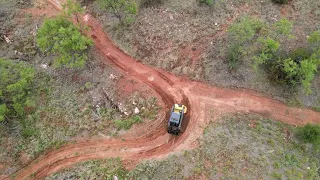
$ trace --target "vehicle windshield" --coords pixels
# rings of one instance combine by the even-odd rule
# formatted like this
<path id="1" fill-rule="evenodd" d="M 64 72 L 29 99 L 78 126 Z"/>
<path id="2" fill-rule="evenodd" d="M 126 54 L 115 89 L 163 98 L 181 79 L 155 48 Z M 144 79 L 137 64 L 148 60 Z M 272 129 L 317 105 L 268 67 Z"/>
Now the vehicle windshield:
<path id="1" fill-rule="evenodd" d="M 170 122 L 170 126 L 176 127 L 180 125 L 179 124 L 174 122 Z"/>
<path id="2" fill-rule="evenodd" d="M 180 114 L 178 113 L 173 112 L 171 115 L 170 120 L 172 122 L 178 123 L 180 118 Z"/>

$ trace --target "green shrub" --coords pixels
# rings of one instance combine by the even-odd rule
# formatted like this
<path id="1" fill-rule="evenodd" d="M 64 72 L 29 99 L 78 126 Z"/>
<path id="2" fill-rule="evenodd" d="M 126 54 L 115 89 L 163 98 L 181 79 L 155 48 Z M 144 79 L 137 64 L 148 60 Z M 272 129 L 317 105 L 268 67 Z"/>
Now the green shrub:
<path id="1" fill-rule="evenodd" d="M 152 98 L 145 99 L 139 102 L 138 103 L 140 107 L 144 107 L 146 108 L 141 108 L 140 116 L 144 119 L 154 120 L 157 116 L 159 109 L 162 109 L 159 106 L 155 97 L 150 97 Z"/>
<path id="2" fill-rule="evenodd" d="M 282 175 L 278 173 L 274 172 L 270 175 L 273 177 L 276 179 L 282 180 L 280 179 L 282 179 Z"/>
<path id="3" fill-rule="evenodd" d="M 25 64 L 21 62 L 19 63 L 12 61 L 8 60 L 0 59 L 0 117 L 0 122 L 5 120 L 14 119 L 12 118 L 18 119 L 23 117 L 27 114 L 30 113 L 35 106 L 35 102 L 32 98 L 32 94 L 31 91 L 33 87 L 34 83 L 35 71 L 32 67 L 29 67 Z"/>
<path id="4" fill-rule="evenodd" d="M 289 56 L 290 56 L 290 58 L 297 62 L 299 62 L 305 59 L 307 59 L 312 55 L 312 51 L 311 51 L 306 48 L 302 47 L 303 48 L 299 48 L 292 51 Z"/>
<path id="5" fill-rule="evenodd" d="M 255 68 L 257 71 L 257 64 L 259 65 L 264 64 L 265 69 L 269 72 L 269 79 L 275 82 L 279 82 L 284 83 L 290 87 L 294 88 L 298 85 L 302 85 L 306 94 L 310 94 L 312 92 L 310 87 L 315 75 L 317 71 L 317 68 L 319 64 L 317 59 L 313 59 L 312 57 L 305 57 L 306 53 L 301 56 L 295 53 L 290 53 L 281 57 L 278 55 L 282 51 L 267 53 L 263 51 L 259 55 L 254 57 Z"/>
<path id="6" fill-rule="evenodd" d="M 258 68 L 263 66 L 263 69 L 267 71 L 269 79 L 275 82 L 284 84 L 291 89 L 295 89 L 295 86 L 302 85 L 306 94 L 311 94 L 311 83 L 314 78 L 320 63 L 320 31 L 313 32 L 307 39 L 309 43 L 308 46 L 304 47 L 288 52 L 280 46 L 285 42 L 293 39 L 292 30 L 293 24 L 286 19 L 282 19 L 271 25 L 266 24 L 257 19 L 251 18 L 246 16 L 236 23 L 231 26 L 228 30 L 228 38 L 230 43 L 228 50 L 227 57 L 229 61 L 229 67 L 232 69 L 236 68 L 240 60 L 250 58 L 253 60 L 253 69 L 256 71 L 262 70 Z"/>
<path id="7" fill-rule="evenodd" d="M 307 39 L 310 45 L 311 45 L 311 49 L 315 51 L 320 50 L 319 49 L 320 47 L 320 30 L 316 31 L 315 31 L 307 38 L 309 39 Z M 319 55 L 318 53 L 320 53 L 319 51 L 316 53 Z"/>
<path id="8" fill-rule="evenodd" d="M 257 32 L 259 32 L 264 25 L 262 21 L 258 19 L 246 16 L 242 18 L 241 18 L 239 22 L 237 22 L 234 24 L 232 24 L 228 30 L 228 35 L 231 40 L 233 40 L 233 43 L 238 44 L 243 44 L 251 40 L 255 36 Z"/>
<path id="9" fill-rule="evenodd" d="M 107 120 L 111 120 L 113 117 L 115 113 L 115 110 L 111 108 L 112 109 L 108 109 L 103 107 L 99 109 L 98 113 L 102 118 L 106 118 Z"/>
<path id="10" fill-rule="evenodd" d="M 319 63 L 312 59 L 306 59 L 302 61 L 301 60 L 300 67 L 298 74 L 301 80 L 301 82 L 305 90 L 306 94 L 310 94 L 312 92 L 310 87 L 311 85 L 312 80 L 313 80 L 318 68 Z"/>
<path id="11" fill-rule="evenodd" d="M 299 161 L 297 157 L 293 154 L 290 154 L 286 153 L 285 155 L 284 153 L 283 164 L 285 167 L 290 167 L 294 166 L 295 167 L 299 167 Z"/>
<path id="12" fill-rule="evenodd" d="M 288 0 L 272 0 L 272 2 L 280 4 L 287 4 L 288 2 Z"/>
<path id="13" fill-rule="evenodd" d="M 86 82 L 84 86 L 86 90 L 90 90 L 94 88 L 94 84 L 90 82 Z"/>
<path id="14" fill-rule="evenodd" d="M 210 6 L 213 5 L 214 1 L 215 0 L 200 0 L 199 1 L 201 4 L 205 4 Z"/>
<path id="15" fill-rule="evenodd" d="M 50 19 L 46 20 L 42 26 L 39 30 L 37 36 L 37 43 L 40 48 L 42 52 L 46 52 L 53 55 L 56 55 L 57 57 L 54 61 L 54 66 L 59 68 L 64 66 L 68 68 L 83 68 L 88 57 L 87 54 L 87 50 L 90 45 L 92 45 L 92 41 L 88 38 L 86 36 L 82 35 L 78 27 L 71 22 L 61 17 Z"/>
<path id="16" fill-rule="evenodd" d="M 235 45 L 231 46 L 228 50 L 229 67 L 231 69 L 235 69 L 237 67 L 239 59 L 240 59 L 241 55 L 241 46 L 239 45 Z"/>
<path id="17" fill-rule="evenodd" d="M 260 20 L 253 18 L 252 18 L 245 16 L 244 18 L 240 19 L 240 21 L 232 25 L 228 30 L 228 38 L 231 43 L 229 44 L 228 51 L 228 55 L 229 65 L 230 69 L 233 69 L 237 67 L 238 63 L 243 57 L 248 55 L 248 49 L 244 48 L 245 47 L 251 43 L 255 36 L 257 32 L 261 30 L 262 27 L 263 29 L 263 24 Z"/>
<path id="18" fill-rule="evenodd" d="M 113 14 L 116 18 L 118 18 L 121 23 L 124 24 L 129 24 L 133 22 L 134 21 L 134 17 L 137 13 L 138 9 L 136 2 L 133 0 L 98 0 L 99 4 L 101 9 L 108 11 L 108 12 Z"/>
<path id="19" fill-rule="evenodd" d="M 4 104 L 0 104 L 0 122 L 1 122 L 5 120 L 5 115 L 7 114 L 8 110 L 7 106 L 5 105 L 7 104 L 2 103 Z"/>
<path id="20" fill-rule="evenodd" d="M 278 39 L 283 35 L 287 38 L 293 38 L 292 31 L 293 25 L 292 21 L 291 23 L 288 19 L 283 18 L 274 23 L 270 29 L 271 31 L 268 33 L 272 35 L 272 32 L 274 32 L 274 36 Z"/>
<path id="21" fill-rule="evenodd" d="M 308 124 L 303 127 L 299 128 L 298 132 L 298 136 L 305 142 L 314 144 L 315 145 L 320 145 L 320 125 L 316 125 Z"/>
<path id="22" fill-rule="evenodd" d="M 22 127 L 22 131 L 21 133 L 22 137 L 26 138 L 34 136 L 38 136 L 39 134 L 39 129 L 37 128 L 35 128 L 34 124 L 35 123 L 29 120 L 22 120 L 21 123 Z"/>
<path id="23" fill-rule="evenodd" d="M 62 12 L 64 16 L 70 18 L 70 17 L 74 17 L 76 20 L 78 24 L 79 22 L 79 18 L 80 20 L 79 14 L 83 13 L 84 11 L 84 10 L 81 6 L 79 2 L 71 0 L 67 0 L 63 5 L 63 12 Z"/>
<path id="24" fill-rule="evenodd" d="M 131 118 L 119 120 L 115 120 L 115 126 L 120 129 L 124 129 L 127 130 L 131 128 L 133 124 L 137 123 L 141 123 L 142 122 L 142 118 L 140 116 L 137 115 L 133 116 L 129 117 Z"/>

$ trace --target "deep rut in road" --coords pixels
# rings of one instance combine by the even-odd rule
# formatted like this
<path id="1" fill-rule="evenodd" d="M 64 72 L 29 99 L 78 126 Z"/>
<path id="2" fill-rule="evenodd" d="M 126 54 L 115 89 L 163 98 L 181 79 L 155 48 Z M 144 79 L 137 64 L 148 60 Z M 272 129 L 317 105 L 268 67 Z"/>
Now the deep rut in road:
<path id="1" fill-rule="evenodd" d="M 164 105 L 162 114 L 167 111 L 173 103 L 182 103 L 187 105 L 189 110 L 187 116 L 188 126 L 187 124 L 184 133 L 177 137 L 168 134 L 165 129 L 166 119 L 162 115 L 157 121 L 157 125 L 151 131 L 140 137 L 128 138 L 124 140 L 111 139 L 97 140 L 90 140 L 69 144 L 64 146 L 58 150 L 54 150 L 46 154 L 39 157 L 30 164 L 17 173 L 16 179 L 41 179 L 64 168 L 72 166 L 76 163 L 88 160 L 103 158 L 118 157 L 126 161 L 130 161 L 132 167 L 142 160 L 154 158 L 161 158 L 166 156 L 172 152 L 194 148 L 198 145 L 196 143 L 203 131 L 204 127 L 211 121 L 226 113 L 242 112 L 249 113 L 255 113 L 284 122 L 289 124 L 298 125 L 309 123 L 320 123 L 320 114 L 311 110 L 288 107 L 281 102 L 264 97 L 256 93 L 245 90 L 232 90 L 219 88 L 206 85 L 202 83 L 188 80 L 177 77 L 162 70 L 147 66 L 137 61 L 122 51 L 110 41 L 97 20 L 88 14 L 85 14 L 81 23 L 86 24 L 89 28 L 87 35 L 93 39 L 95 45 L 105 57 L 105 61 L 112 62 L 117 67 L 138 81 L 146 84 L 159 94 L 162 99 Z M 59 9 L 60 4 L 53 0 L 48 1 Z"/>

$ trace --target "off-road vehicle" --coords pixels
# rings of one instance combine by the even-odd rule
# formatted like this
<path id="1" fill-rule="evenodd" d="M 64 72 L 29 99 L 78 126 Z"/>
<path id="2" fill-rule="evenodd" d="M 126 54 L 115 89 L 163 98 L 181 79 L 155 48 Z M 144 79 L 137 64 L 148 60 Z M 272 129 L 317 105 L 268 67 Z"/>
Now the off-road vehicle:
<path id="1" fill-rule="evenodd" d="M 187 111 L 187 107 L 183 105 L 179 104 L 174 104 L 172 108 L 171 108 L 169 121 L 168 122 L 168 130 L 167 128 L 168 133 L 177 135 L 182 131 L 181 128 L 182 123 L 184 115 Z"/>

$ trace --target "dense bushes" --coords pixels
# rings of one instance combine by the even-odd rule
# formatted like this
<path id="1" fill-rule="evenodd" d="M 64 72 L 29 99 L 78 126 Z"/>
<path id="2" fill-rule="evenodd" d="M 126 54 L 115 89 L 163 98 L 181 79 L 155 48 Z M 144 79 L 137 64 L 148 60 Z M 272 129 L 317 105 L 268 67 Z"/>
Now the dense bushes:
<path id="1" fill-rule="evenodd" d="M 308 47 L 300 48 L 294 50 L 287 53 L 282 49 L 280 49 L 280 40 L 269 39 L 271 38 L 261 40 L 257 43 L 261 48 L 257 51 L 260 53 L 253 58 L 255 66 L 264 65 L 263 67 L 269 72 L 269 78 L 276 82 L 283 82 L 293 88 L 301 84 L 304 88 L 306 94 L 312 93 L 310 86 L 319 65 L 320 61 L 318 54 L 319 49 L 315 49 L 311 48 L 316 37 L 314 34 L 318 34 L 315 31 L 308 39 L 309 44 Z"/>
<path id="2" fill-rule="evenodd" d="M 35 102 L 33 100 L 31 95 L 31 91 L 33 87 L 33 82 L 35 74 L 34 69 L 28 66 L 21 62 L 19 63 L 7 60 L 0 59 L 0 80 L 1 78 L 0 85 L 0 122 L 6 120 L 17 119 L 21 118 L 26 114 L 30 113 L 35 106 Z"/>
<path id="3" fill-rule="evenodd" d="M 239 61 L 243 58 L 248 55 L 248 51 L 250 50 L 245 48 L 249 45 L 253 43 L 251 42 L 254 41 L 256 32 L 261 30 L 260 29 L 262 28 L 263 24 L 260 20 L 247 17 L 243 17 L 240 22 L 233 24 L 228 30 L 229 41 L 232 42 L 229 46 L 228 51 L 228 56 L 230 68 L 232 69 L 236 68 Z"/>
<path id="4" fill-rule="evenodd" d="M 298 130 L 298 136 L 302 138 L 305 142 L 315 144 L 313 145 L 319 146 L 320 144 L 320 125 L 316 125 L 308 124 Z"/>
<path id="5" fill-rule="evenodd" d="M 289 51 L 286 50 L 285 45 L 289 43 L 293 36 L 291 33 L 292 29 L 292 23 L 286 19 L 282 19 L 273 24 L 269 25 L 256 19 L 246 17 L 241 19 L 238 23 L 236 23 L 229 28 L 229 40 L 230 42 L 227 55 L 230 63 L 230 68 L 235 68 L 240 60 L 245 59 L 252 59 L 254 70 L 258 72 L 263 69 L 267 71 L 270 80 L 279 83 L 283 83 L 293 88 L 301 84 L 304 87 L 306 94 L 312 93 L 310 87 L 320 62 L 320 32 L 316 31 L 309 36 L 307 46 Z"/>

